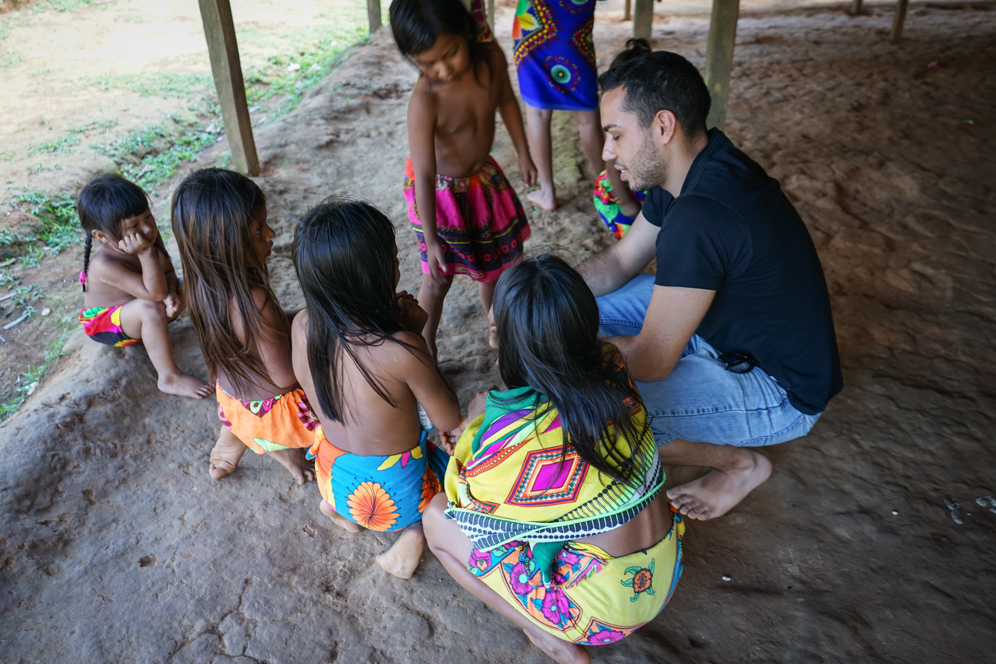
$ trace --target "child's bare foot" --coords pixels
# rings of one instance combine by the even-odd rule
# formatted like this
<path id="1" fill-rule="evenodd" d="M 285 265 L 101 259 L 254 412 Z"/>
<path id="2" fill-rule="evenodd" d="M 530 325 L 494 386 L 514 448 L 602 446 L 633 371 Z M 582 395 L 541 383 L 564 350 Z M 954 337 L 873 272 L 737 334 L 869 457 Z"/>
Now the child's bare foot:
<path id="1" fill-rule="evenodd" d="M 200 399 L 212 392 L 214 390 L 208 384 L 201 380 L 185 374 L 178 372 L 177 373 L 161 375 L 158 380 L 158 388 L 164 393 Z"/>
<path id="2" fill-rule="evenodd" d="M 387 572 L 399 578 L 406 579 L 411 578 L 417 567 L 426 543 L 421 523 L 407 527 L 388 550 L 377 555 L 376 559 L 379 565 Z"/>
<path id="3" fill-rule="evenodd" d="M 289 470 L 298 485 L 302 485 L 307 482 L 314 480 L 314 473 L 312 464 L 307 461 L 304 448 L 293 448 L 283 450 L 268 452 L 267 454 L 276 460 Z"/>
<path id="4" fill-rule="evenodd" d="M 525 634 L 531 643 L 560 664 L 589 664 L 590 656 L 584 647 L 560 639 L 538 629 L 534 633 L 524 629 Z"/>
<path id="5" fill-rule="evenodd" d="M 340 515 L 323 499 L 320 502 L 320 511 L 337 525 L 347 531 L 353 533 L 359 532 L 364 529 L 358 524 Z"/>
<path id="6" fill-rule="evenodd" d="M 213 480 L 218 480 L 231 473 L 235 470 L 241 457 L 247 448 L 232 432 L 223 426 L 217 442 L 210 455 L 209 472 Z"/>
<path id="7" fill-rule="evenodd" d="M 769 478 L 772 468 L 770 461 L 764 456 L 751 450 L 745 449 L 750 455 L 738 468 L 727 470 L 713 470 L 701 478 L 669 490 L 666 495 L 674 508 L 690 519 L 706 520 L 722 516 L 736 505 L 754 489 Z"/>
<path id="8" fill-rule="evenodd" d="M 538 207 L 548 211 L 552 211 L 556 209 L 557 205 L 553 189 L 540 189 L 527 193 L 527 199 Z"/>

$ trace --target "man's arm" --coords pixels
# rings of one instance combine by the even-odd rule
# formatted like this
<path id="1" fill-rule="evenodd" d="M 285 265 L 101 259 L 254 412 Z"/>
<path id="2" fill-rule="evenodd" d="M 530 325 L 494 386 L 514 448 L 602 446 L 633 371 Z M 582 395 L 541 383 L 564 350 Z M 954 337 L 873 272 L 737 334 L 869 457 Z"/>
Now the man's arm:
<path id="1" fill-rule="evenodd" d="M 614 336 L 607 341 L 617 346 L 625 358 L 629 375 L 635 380 L 650 381 L 662 380 L 668 377 L 682 355 L 690 339 L 708 310 L 716 291 L 701 289 L 655 286 L 641 331 L 637 336 Z"/>
<path id="2" fill-rule="evenodd" d="M 613 292 L 625 284 L 644 268 L 655 255 L 657 235 L 660 229 L 647 221 L 641 211 L 625 236 L 619 241 L 605 250 L 590 257 L 579 266 L 579 271 L 596 297 Z"/>

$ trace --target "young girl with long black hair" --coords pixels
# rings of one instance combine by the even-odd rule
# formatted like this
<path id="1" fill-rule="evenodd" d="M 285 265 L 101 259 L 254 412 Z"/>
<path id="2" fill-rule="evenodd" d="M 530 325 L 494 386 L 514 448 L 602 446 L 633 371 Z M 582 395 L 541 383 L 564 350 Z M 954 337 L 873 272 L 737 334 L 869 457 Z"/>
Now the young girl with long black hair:
<path id="1" fill-rule="evenodd" d="M 272 250 L 275 233 L 267 223 L 266 199 L 261 189 L 251 179 L 230 170 L 210 168 L 193 172 L 177 187 L 172 200 L 172 222 L 184 272 L 184 291 L 195 330 L 211 377 L 215 380 L 221 431 L 210 457 L 209 473 L 216 480 L 233 472 L 247 447 L 259 454 L 268 454 L 287 468 L 299 485 L 313 478 L 303 450 L 309 446 L 317 423 L 292 371 L 288 313 L 283 310 L 269 285 L 266 261 Z"/>
<path id="2" fill-rule="evenodd" d="M 458 442 L 445 479 L 445 495 L 433 499 L 424 517 L 429 546 L 459 584 L 524 630 L 531 641 L 559 662 L 588 662 L 584 645 L 600 645 L 620 640 L 655 617 L 667 602 L 681 572 L 681 519 L 672 513 L 663 490 L 664 475 L 644 409 L 618 350 L 598 339 L 598 309 L 593 295 L 577 272 L 556 256 L 543 256 L 517 264 L 499 279 L 494 297 L 493 322 L 501 376 L 508 389 L 481 395 L 471 404 L 468 425 Z"/>
<path id="3" fill-rule="evenodd" d="M 331 198 L 309 211 L 298 225 L 294 245 L 295 265 L 307 307 L 294 318 L 292 333 L 294 370 L 321 422 L 308 456 L 315 459 L 323 513 L 345 530 L 403 531 L 392 547 L 376 557 L 383 570 L 401 578 L 412 577 L 426 543 L 421 524 L 422 512 L 439 490 L 449 456 L 427 440 L 417 412 L 420 403 L 433 424 L 446 431 L 458 427 L 460 420 L 459 400 L 442 377 L 421 336 L 427 315 L 407 292 L 395 293 L 400 274 L 392 222 L 368 202 Z"/>

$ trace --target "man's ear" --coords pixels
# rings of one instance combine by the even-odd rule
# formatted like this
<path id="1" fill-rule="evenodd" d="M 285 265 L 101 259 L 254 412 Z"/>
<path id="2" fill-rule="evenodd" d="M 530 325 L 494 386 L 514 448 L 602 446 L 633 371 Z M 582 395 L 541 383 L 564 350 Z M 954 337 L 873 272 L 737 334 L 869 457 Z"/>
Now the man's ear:
<path id="1" fill-rule="evenodd" d="M 666 110 L 661 110 L 656 115 L 654 119 L 654 124 L 655 134 L 662 145 L 669 144 L 675 137 L 677 133 L 677 120 L 673 112 Z"/>

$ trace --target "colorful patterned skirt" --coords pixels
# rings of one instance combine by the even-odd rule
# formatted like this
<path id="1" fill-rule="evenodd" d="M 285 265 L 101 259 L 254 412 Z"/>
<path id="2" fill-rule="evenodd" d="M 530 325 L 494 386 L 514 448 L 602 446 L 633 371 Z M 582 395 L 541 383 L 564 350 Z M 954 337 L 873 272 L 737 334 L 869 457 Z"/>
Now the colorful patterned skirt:
<path id="1" fill-rule="evenodd" d="M 440 478 L 444 477 L 449 456 L 427 439 L 424 430 L 417 445 L 404 453 L 387 456 L 361 456 L 343 451 L 328 441 L 320 425 L 315 432 L 313 445 L 307 455 L 309 459 L 314 459 L 318 486 L 323 499 L 339 514 L 365 528 L 378 531 L 398 531 L 421 520 L 424 511 L 434 496 L 443 490 Z"/>
<path id="2" fill-rule="evenodd" d="M 447 266 L 447 275 L 466 274 L 476 281 L 493 282 L 522 256 L 524 242 L 531 232 L 524 210 L 514 190 L 497 162 L 490 155 L 481 171 L 469 178 L 454 178 L 441 175 L 436 175 L 436 228 Z M 421 254 L 423 273 L 429 273 L 422 225 L 418 215 L 412 163 L 410 157 L 406 165 L 405 196 L 409 206 L 409 218 L 414 228 Z"/>
<path id="3" fill-rule="evenodd" d="M 569 541 L 561 549 L 555 560 L 556 570 L 551 585 L 544 584 L 528 543 L 512 542 L 488 551 L 472 550 L 468 566 L 470 571 L 531 621 L 556 637 L 582 645 L 605 645 L 622 639 L 657 616 L 670 599 L 682 571 L 682 541 L 684 526 L 680 516 L 672 510 L 673 518 L 672 527 L 662 540 L 648 549 L 613 559 L 597 546 Z"/>
<path id="4" fill-rule="evenodd" d="M 601 219 L 617 239 L 621 239 L 629 229 L 636 217 L 627 217 L 622 211 L 606 171 L 602 171 L 596 179 L 593 195 L 594 205 Z M 630 191 L 630 195 L 642 205 L 645 198 L 645 192 L 634 192 Z"/>
<path id="5" fill-rule="evenodd" d="M 121 326 L 121 309 L 123 305 L 105 308 L 95 307 L 81 309 L 78 319 L 82 325 L 85 334 L 92 339 L 100 343 L 117 347 L 123 347 L 138 344 L 140 340 L 130 338 L 123 330 Z"/>
<path id="6" fill-rule="evenodd" d="M 513 56 L 518 76 L 521 97 L 526 104 L 537 109 L 591 111 L 598 108 L 597 77 L 596 59 L 592 35 L 594 20 L 595 0 L 519 0 L 513 25 L 514 50 Z"/>
<path id="7" fill-rule="evenodd" d="M 320 425 L 313 413 L 303 390 L 299 389 L 264 400 L 242 401 L 228 394 L 216 382 L 216 393 L 219 419 L 239 440 L 258 454 L 293 448 L 309 448 L 314 440 L 314 430 Z"/>

